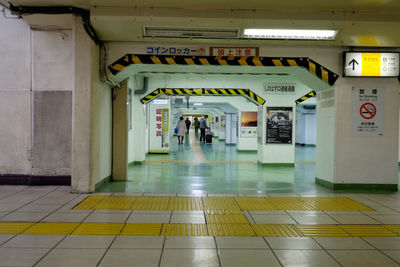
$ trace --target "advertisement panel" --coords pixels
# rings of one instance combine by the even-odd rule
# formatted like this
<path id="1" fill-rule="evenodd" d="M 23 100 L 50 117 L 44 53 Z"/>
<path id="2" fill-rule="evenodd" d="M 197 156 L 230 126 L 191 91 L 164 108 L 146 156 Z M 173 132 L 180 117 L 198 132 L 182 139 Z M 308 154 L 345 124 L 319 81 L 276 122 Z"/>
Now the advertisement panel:
<path id="1" fill-rule="evenodd" d="M 245 138 L 253 138 L 257 137 L 257 112 L 249 111 L 242 111 L 241 114 L 241 122 L 240 133 L 240 137 Z"/>
<path id="2" fill-rule="evenodd" d="M 169 153 L 170 149 L 170 121 L 169 100 L 155 100 L 150 103 L 149 131 L 149 153 Z"/>
<path id="3" fill-rule="evenodd" d="M 292 136 L 293 114 L 293 107 L 267 107 L 267 113 L 266 142 L 268 144 L 292 144 Z"/>

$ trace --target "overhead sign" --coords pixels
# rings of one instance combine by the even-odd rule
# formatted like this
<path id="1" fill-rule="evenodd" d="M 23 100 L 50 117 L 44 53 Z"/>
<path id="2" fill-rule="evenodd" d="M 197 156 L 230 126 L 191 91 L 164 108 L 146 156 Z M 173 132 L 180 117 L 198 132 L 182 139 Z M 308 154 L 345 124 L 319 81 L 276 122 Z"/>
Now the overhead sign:
<path id="1" fill-rule="evenodd" d="M 352 128 L 353 136 L 362 137 L 383 136 L 384 130 L 384 88 L 358 88 L 360 89 L 353 88 L 352 95 Z"/>
<path id="2" fill-rule="evenodd" d="M 265 82 L 264 87 L 264 89 L 267 94 L 295 94 L 295 89 L 296 85 L 294 84 L 266 84 Z"/>
<path id="3" fill-rule="evenodd" d="M 234 57 L 253 56 L 259 56 L 259 48 L 257 47 L 210 47 L 210 56 L 230 56 Z"/>
<path id="4" fill-rule="evenodd" d="M 203 47 L 179 46 L 150 46 L 146 47 L 146 52 L 147 54 L 156 55 L 186 55 L 197 56 L 206 55 L 207 53 L 207 48 Z"/>
<path id="5" fill-rule="evenodd" d="M 399 68 L 399 53 L 388 53 L 366 52 L 344 52 L 344 70 L 343 75 L 349 77 L 396 77 L 400 75 Z"/>

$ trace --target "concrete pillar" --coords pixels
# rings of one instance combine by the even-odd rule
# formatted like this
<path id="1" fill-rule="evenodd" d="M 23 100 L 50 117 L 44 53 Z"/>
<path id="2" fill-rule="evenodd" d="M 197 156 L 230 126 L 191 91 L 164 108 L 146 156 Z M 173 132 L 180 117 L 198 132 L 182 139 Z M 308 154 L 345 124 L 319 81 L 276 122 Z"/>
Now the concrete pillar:
<path id="1" fill-rule="evenodd" d="M 97 71 L 95 62 L 93 55 L 97 49 L 85 31 L 80 17 L 74 17 L 73 38 L 74 75 L 73 101 L 72 108 L 73 112 L 72 133 L 72 158 L 71 165 L 72 179 L 71 183 L 73 192 L 94 192 L 93 171 L 93 160 L 92 155 L 93 141 L 96 141 L 91 138 L 93 129 L 92 110 L 92 78 L 92 74 Z"/>
<path id="2" fill-rule="evenodd" d="M 341 78 L 336 82 L 335 87 L 330 90 L 318 93 L 317 110 L 316 183 L 334 189 L 343 189 L 352 188 L 379 189 L 397 191 L 398 179 L 398 138 L 399 130 L 398 93 L 398 80 L 391 78 Z M 383 136 L 359 136 L 353 132 L 354 114 L 359 116 L 360 104 L 353 101 L 353 90 L 364 89 L 384 88 L 383 105 L 377 106 L 376 117 L 380 113 L 383 119 Z"/>
<path id="3" fill-rule="evenodd" d="M 127 179 L 128 153 L 128 107 L 127 103 L 128 99 L 128 89 L 127 82 L 124 82 L 120 87 L 114 89 L 113 110 L 113 148 L 112 179 L 116 181 L 123 181 Z"/>

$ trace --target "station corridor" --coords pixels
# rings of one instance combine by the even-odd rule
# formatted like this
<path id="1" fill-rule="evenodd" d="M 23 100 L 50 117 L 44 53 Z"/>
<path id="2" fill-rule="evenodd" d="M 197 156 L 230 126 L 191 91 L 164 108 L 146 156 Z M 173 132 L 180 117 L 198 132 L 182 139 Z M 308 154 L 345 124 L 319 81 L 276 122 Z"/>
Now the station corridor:
<path id="1" fill-rule="evenodd" d="M 212 144 L 199 143 L 193 133 L 183 145 L 174 144 L 174 153 L 149 155 L 143 164 L 130 166 L 129 181 L 107 183 L 96 194 L 71 194 L 67 186 L 45 186 L 41 187 L 11 186 L 0 186 L 0 266 L 216 266 L 355 266 L 400 266 L 400 194 L 373 194 L 332 192 L 313 183 L 310 173 L 314 172 L 315 147 L 300 147 L 296 148 L 296 166 L 261 166 L 256 163 L 256 154 L 252 152 L 237 152 L 235 146 L 227 145 L 215 138 Z"/>
<path id="2" fill-rule="evenodd" d="M 115 181 L 98 188 L 98 192 L 142 192 L 165 193 L 208 194 L 222 193 L 226 194 L 237 193 L 243 194 L 290 193 L 300 193 L 307 194 L 327 192 L 326 188 L 316 185 L 314 181 L 315 147 L 309 146 L 296 146 L 296 165 L 284 164 L 271 164 L 264 166 L 257 163 L 257 151 L 238 151 L 236 145 L 225 144 L 224 140 L 214 139 L 212 144 L 200 143 L 192 132 L 185 140 L 183 145 L 178 145 L 177 140 L 173 140 L 173 149 L 171 154 L 148 154 L 143 164 L 129 166 L 128 173 L 128 180 L 121 182 Z"/>

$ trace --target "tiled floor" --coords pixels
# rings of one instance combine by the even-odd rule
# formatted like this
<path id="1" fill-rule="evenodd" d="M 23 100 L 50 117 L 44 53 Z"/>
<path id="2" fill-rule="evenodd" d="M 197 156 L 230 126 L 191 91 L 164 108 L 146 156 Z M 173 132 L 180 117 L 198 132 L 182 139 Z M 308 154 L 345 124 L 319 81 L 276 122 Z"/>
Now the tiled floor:
<path id="1" fill-rule="evenodd" d="M 280 237 L 262 236 L 250 237 L 226 236 L 132 236 L 110 235 L 25 235 L 3 234 L 0 237 L 0 266 L 175 266 L 330 266 L 400 266 L 400 237 Z M 77 210 L 71 209 L 88 195 L 68 194 L 69 187 L 44 187 L 2 186 L 0 190 L 0 221 L 5 222 L 11 220 L 44 222 L 48 221 L 65 222 L 129 223 L 129 221 L 152 223 L 158 222 L 203 224 L 207 218 L 202 211 L 106 210 Z M 253 210 L 243 213 L 256 223 L 287 223 L 308 225 L 323 224 L 341 225 L 343 223 L 368 225 L 372 222 L 376 225 L 397 223 L 400 218 L 399 208 L 400 204 L 400 193 L 382 195 L 370 194 L 332 194 L 337 197 L 348 197 L 374 209 L 373 211 L 337 211 Z M 115 197 L 122 195 L 114 192 Z"/>

